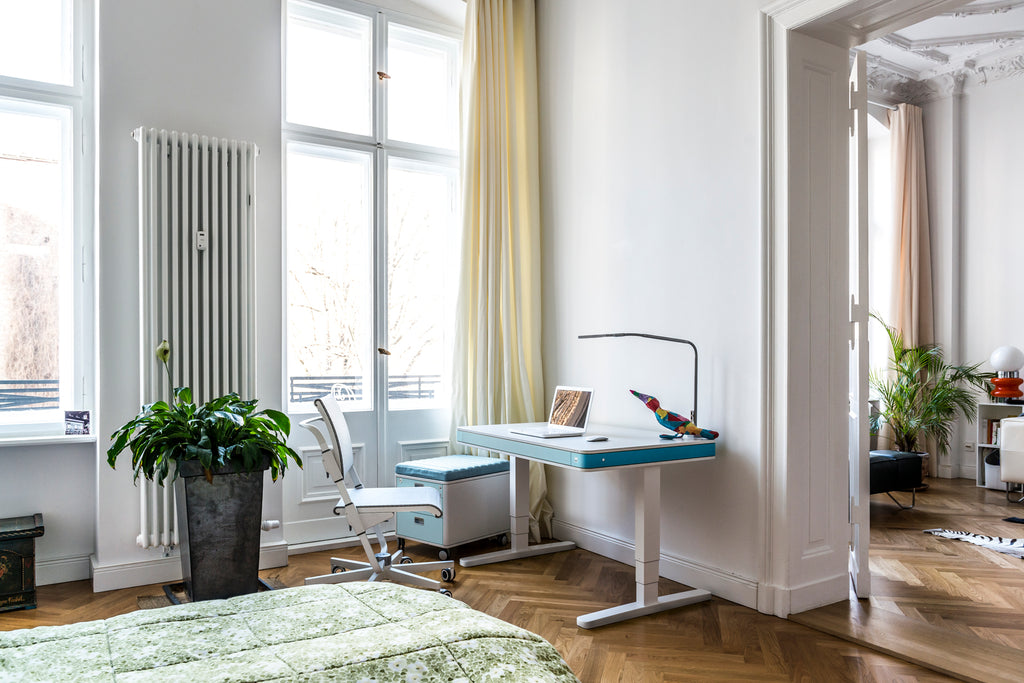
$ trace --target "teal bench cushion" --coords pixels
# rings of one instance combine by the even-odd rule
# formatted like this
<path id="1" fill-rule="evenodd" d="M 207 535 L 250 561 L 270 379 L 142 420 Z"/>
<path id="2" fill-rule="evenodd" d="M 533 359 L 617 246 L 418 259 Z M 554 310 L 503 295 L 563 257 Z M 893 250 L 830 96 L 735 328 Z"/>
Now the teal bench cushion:
<path id="1" fill-rule="evenodd" d="M 398 475 L 420 478 L 435 481 L 448 482 L 500 472 L 509 471 L 509 461 L 482 456 L 452 455 L 433 458 L 403 462 L 396 465 L 394 472 Z"/>

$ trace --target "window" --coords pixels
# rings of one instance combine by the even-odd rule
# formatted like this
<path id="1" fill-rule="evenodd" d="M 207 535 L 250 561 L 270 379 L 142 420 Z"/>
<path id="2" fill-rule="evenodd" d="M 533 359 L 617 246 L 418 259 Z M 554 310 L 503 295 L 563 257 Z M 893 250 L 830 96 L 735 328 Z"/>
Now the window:
<path id="1" fill-rule="evenodd" d="M 90 408 L 84 360 L 89 357 L 91 294 L 85 282 L 89 224 L 83 132 L 87 115 L 83 37 L 88 3 L 70 0 L 0 1 L 0 245 L 0 335 L 0 436 L 63 433 L 64 411 Z"/>
<path id="2" fill-rule="evenodd" d="M 441 388 L 446 365 L 458 243 L 458 77 L 461 45 L 456 31 L 353 2 L 289 0 L 286 26 L 284 131 L 287 298 L 287 389 L 291 411 L 310 411 L 314 399 L 331 391 L 348 410 L 426 408 L 448 400 Z"/>

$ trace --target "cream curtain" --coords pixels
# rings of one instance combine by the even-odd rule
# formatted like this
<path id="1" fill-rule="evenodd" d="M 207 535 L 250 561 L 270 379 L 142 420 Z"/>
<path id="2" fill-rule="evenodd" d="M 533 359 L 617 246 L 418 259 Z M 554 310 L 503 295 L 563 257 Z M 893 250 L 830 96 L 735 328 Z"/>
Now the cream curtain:
<path id="1" fill-rule="evenodd" d="M 892 309 L 894 327 L 902 333 L 908 345 L 915 346 L 934 342 L 931 259 L 922 110 L 916 106 L 901 103 L 889 116 L 891 148 L 895 234 L 896 238 Z"/>
<path id="2" fill-rule="evenodd" d="M 890 129 L 895 233 L 896 239 L 892 302 L 893 326 L 902 333 L 907 346 L 917 346 L 933 342 L 934 338 L 930 234 L 928 215 L 924 136 L 921 107 L 901 103 L 889 116 Z M 929 453 L 936 453 L 936 445 L 933 439 L 926 439 L 918 446 Z M 923 463 L 923 475 L 931 474 L 936 462 L 927 457 Z"/>
<path id="3" fill-rule="evenodd" d="M 468 0 L 463 50 L 462 101 L 462 151 L 463 231 L 454 349 L 452 439 L 457 425 L 543 421 L 545 400 L 541 351 L 541 273 L 539 207 L 537 92 L 534 0 Z M 530 537 L 550 536 L 551 514 L 543 465 L 530 463 Z"/>

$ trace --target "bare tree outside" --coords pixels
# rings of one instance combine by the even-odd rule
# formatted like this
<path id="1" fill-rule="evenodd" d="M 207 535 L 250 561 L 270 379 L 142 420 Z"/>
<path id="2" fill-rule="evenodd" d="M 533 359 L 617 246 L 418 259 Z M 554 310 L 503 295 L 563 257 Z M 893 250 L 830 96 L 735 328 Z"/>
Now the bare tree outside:
<path id="1" fill-rule="evenodd" d="M 370 161 L 357 153 L 317 155 L 314 150 L 303 149 L 289 152 L 288 236 L 289 377 L 350 378 L 355 390 L 339 397 L 354 400 L 368 398 L 372 357 L 372 239 L 369 207 Z M 443 254 L 450 244 L 454 170 L 401 161 L 389 168 L 387 297 L 389 372 L 393 396 L 400 394 L 403 384 L 438 382 L 444 365 L 443 346 L 445 272 Z M 311 401 L 315 390 L 304 396 Z"/>
<path id="2" fill-rule="evenodd" d="M 61 307 L 60 294 L 61 243 L 63 212 L 61 145 L 62 132 L 60 119 L 0 110 L 0 212 L 0 370 L 0 410 L 59 408 L 60 336 Z"/>

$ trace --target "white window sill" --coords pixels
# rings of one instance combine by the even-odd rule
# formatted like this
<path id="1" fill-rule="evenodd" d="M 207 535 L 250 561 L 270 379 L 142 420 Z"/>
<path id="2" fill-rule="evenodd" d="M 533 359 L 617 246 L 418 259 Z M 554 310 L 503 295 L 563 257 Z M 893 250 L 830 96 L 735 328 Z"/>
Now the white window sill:
<path id="1" fill-rule="evenodd" d="M 97 439 L 96 435 L 45 435 L 41 436 L 24 436 L 0 437 L 0 448 L 7 447 L 42 446 L 57 445 L 63 445 L 81 443 L 95 443 Z"/>

